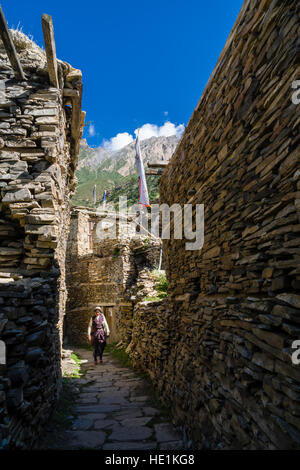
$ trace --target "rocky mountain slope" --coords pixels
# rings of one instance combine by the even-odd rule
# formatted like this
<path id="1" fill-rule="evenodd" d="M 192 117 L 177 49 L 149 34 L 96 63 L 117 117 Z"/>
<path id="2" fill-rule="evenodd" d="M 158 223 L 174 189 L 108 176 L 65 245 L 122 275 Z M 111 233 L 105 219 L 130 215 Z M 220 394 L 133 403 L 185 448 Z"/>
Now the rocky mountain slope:
<path id="1" fill-rule="evenodd" d="M 97 199 L 101 202 L 104 190 L 107 190 L 107 202 L 117 203 L 119 196 L 126 196 L 131 204 L 138 202 L 138 177 L 135 165 L 135 144 L 134 142 L 119 150 L 114 152 L 108 150 L 102 147 L 94 148 L 89 147 L 85 139 L 83 139 L 81 145 L 78 168 L 77 172 L 78 184 L 76 193 L 73 197 L 73 204 L 91 207 L 93 204 L 92 191 L 95 184 L 97 185 Z M 178 142 L 178 137 L 174 135 L 167 137 L 153 137 L 141 142 L 141 151 L 144 163 L 146 168 L 148 161 L 154 162 L 162 160 L 167 162 L 174 152 Z M 150 199 L 155 200 L 158 196 L 158 177 L 154 176 L 147 176 L 147 180 Z"/>

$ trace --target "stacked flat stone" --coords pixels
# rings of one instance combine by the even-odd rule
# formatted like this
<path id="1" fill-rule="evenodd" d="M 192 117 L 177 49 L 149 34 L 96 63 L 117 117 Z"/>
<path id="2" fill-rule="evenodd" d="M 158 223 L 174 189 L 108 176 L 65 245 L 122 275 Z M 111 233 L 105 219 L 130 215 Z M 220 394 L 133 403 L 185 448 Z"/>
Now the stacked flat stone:
<path id="1" fill-rule="evenodd" d="M 284 449 L 300 448 L 300 366 L 292 363 L 292 342 L 300 340 L 299 213 L 299 140 L 300 106 L 292 103 L 292 82 L 299 79 L 299 54 L 300 6 L 296 1 L 246 1 L 201 99 L 192 116 L 176 151 L 160 181 L 161 203 L 205 204 L 205 238 L 203 250 L 186 251 L 185 240 L 164 240 L 164 250 L 169 288 L 169 299 L 160 306 L 153 304 L 137 305 L 133 317 L 133 333 L 129 351 L 135 363 L 150 373 L 163 399 L 171 404 L 175 417 L 183 423 L 196 448 Z"/>
<path id="2" fill-rule="evenodd" d="M 62 326 L 66 297 L 64 265 L 69 219 L 69 202 L 75 183 L 74 172 L 78 156 L 75 149 L 76 145 L 70 133 L 72 112 L 63 98 L 63 88 L 77 88 L 81 73 L 76 71 L 76 81 L 69 80 L 74 74 L 72 67 L 62 62 L 58 63 L 60 89 L 50 87 L 45 53 L 22 33 L 14 32 L 13 37 L 26 78 L 23 82 L 15 79 L 4 48 L 0 44 L 0 189 L 1 193 L 0 212 L 0 339 L 6 343 L 6 366 L 0 370 L 0 448 L 31 448 L 53 409 L 61 386 L 60 353 Z"/>

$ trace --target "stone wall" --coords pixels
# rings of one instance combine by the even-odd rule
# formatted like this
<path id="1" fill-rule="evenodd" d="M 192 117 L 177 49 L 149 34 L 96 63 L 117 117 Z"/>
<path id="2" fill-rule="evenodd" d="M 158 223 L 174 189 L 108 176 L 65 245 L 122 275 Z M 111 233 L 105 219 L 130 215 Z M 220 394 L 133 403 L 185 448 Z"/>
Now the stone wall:
<path id="1" fill-rule="evenodd" d="M 300 106 L 292 103 L 292 82 L 299 78 L 299 1 L 246 1 L 207 86 L 192 116 L 174 155 L 161 179 L 160 188 L 161 202 L 169 204 L 205 204 L 205 242 L 202 250 L 186 251 L 185 240 L 165 240 L 164 247 L 167 275 L 170 284 L 168 301 L 163 304 L 137 304 L 133 317 L 132 341 L 128 349 L 135 364 L 148 371 L 164 400 L 171 404 L 174 414 L 185 427 L 197 448 L 287 449 L 300 447 L 300 366 L 293 365 L 291 358 L 293 340 L 300 340 L 299 251 L 299 124 Z"/>
<path id="2" fill-rule="evenodd" d="M 0 45 L 0 186 L 1 193 L 0 213 L 0 340 L 6 344 L 6 366 L 1 366 L 0 375 L 0 448 L 31 448 L 53 409 L 61 387 L 60 357 L 62 334 L 62 326 L 66 300 L 65 275 L 65 257 L 69 216 L 70 197 L 75 187 L 74 173 L 78 157 L 78 143 L 75 137 L 73 123 L 74 111 L 64 96 L 66 88 L 73 93 L 81 93 L 81 72 L 58 60 L 59 89 L 50 87 L 45 53 L 22 33 L 15 31 L 13 38 L 27 79 L 21 82 L 15 79 L 4 48 Z M 78 128 L 77 133 L 79 139 L 82 129 Z"/>
<path id="3" fill-rule="evenodd" d="M 159 264 L 160 241 L 148 237 L 144 235 L 136 235 L 131 231 L 131 236 L 120 228 L 119 215 L 116 219 L 112 218 L 105 212 L 74 208 L 72 214 L 67 253 L 67 286 L 68 294 L 67 311 L 65 325 L 65 342 L 74 345 L 88 344 L 87 332 L 89 321 L 97 305 L 102 306 L 111 331 L 108 343 L 116 342 L 127 335 L 131 335 L 131 320 L 136 293 L 134 288 L 141 279 L 143 269 L 151 270 Z M 98 237 L 97 226 L 102 223 L 115 225 L 116 238 L 102 239 Z"/>

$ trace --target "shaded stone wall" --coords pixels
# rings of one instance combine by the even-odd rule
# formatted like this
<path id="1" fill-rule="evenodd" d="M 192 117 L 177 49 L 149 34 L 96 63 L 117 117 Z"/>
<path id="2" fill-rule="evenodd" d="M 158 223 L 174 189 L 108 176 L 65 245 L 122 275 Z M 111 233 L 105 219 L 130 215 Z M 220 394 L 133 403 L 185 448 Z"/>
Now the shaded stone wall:
<path id="1" fill-rule="evenodd" d="M 299 2 L 259 1 L 246 1 L 201 99 L 193 114 L 175 153 L 161 179 L 160 187 L 161 203 L 205 204 L 205 241 L 202 251 L 185 251 L 185 240 L 165 240 L 164 247 L 167 274 L 170 284 L 168 302 L 158 307 L 154 304 L 139 304 L 134 311 L 132 341 L 128 349 L 135 363 L 149 372 L 158 388 L 162 398 L 170 403 L 174 412 L 198 448 L 300 448 L 300 366 L 293 365 L 291 358 L 293 341 L 300 339 L 299 253 L 299 124 L 300 106 L 292 103 L 292 82 L 299 78 Z"/>
<path id="2" fill-rule="evenodd" d="M 70 196 L 75 186 L 74 173 L 78 156 L 76 139 L 71 134 L 72 109 L 64 99 L 64 87 L 73 90 L 81 89 L 81 73 L 65 63 L 58 62 L 60 89 L 49 86 L 46 58 L 42 50 L 21 33 L 14 33 L 14 40 L 26 77 L 26 81 L 16 81 L 4 50 L 0 45 L 0 188 L 1 192 L 0 215 L 0 340 L 6 344 L 6 366 L 2 366 L 0 372 L 0 448 L 29 448 L 34 445 L 44 424 L 48 419 L 59 393 L 61 385 L 60 356 L 62 335 L 62 326 L 66 300 L 65 275 L 65 256 L 69 217 Z M 82 130 L 78 129 L 78 138 Z"/>
<path id="3" fill-rule="evenodd" d="M 108 214 L 85 209 L 74 208 L 72 214 L 67 253 L 67 283 L 68 297 L 65 327 L 65 341 L 70 344 L 87 344 L 88 340 L 87 335 L 88 324 L 96 306 L 102 306 L 112 333 L 108 339 L 109 343 L 118 341 L 127 334 L 126 332 L 131 321 L 135 296 L 134 288 L 139 279 L 139 273 L 143 268 L 152 269 L 159 264 L 160 241 L 152 240 L 144 235 L 131 237 L 123 231 L 119 218 L 111 219 Z M 97 232 L 97 224 L 103 223 L 116 225 L 116 238 L 110 239 L 99 239 Z M 129 326 L 129 336 L 132 328 Z"/>

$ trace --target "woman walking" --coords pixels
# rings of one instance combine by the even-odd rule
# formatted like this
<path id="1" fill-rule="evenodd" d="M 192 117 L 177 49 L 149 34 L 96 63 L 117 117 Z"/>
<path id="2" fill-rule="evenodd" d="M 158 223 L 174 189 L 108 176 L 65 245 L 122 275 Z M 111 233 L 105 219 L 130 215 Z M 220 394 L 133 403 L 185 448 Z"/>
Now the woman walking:
<path id="1" fill-rule="evenodd" d="M 102 307 L 95 307 L 95 314 L 91 317 L 88 329 L 88 337 L 90 341 L 94 348 L 93 354 L 94 360 L 94 364 L 97 365 L 97 355 L 100 359 L 99 364 L 103 363 L 102 357 L 104 349 L 106 345 L 106 339 L 110 334 L 110 332 L 108 324 L 101 308 Z"/>

